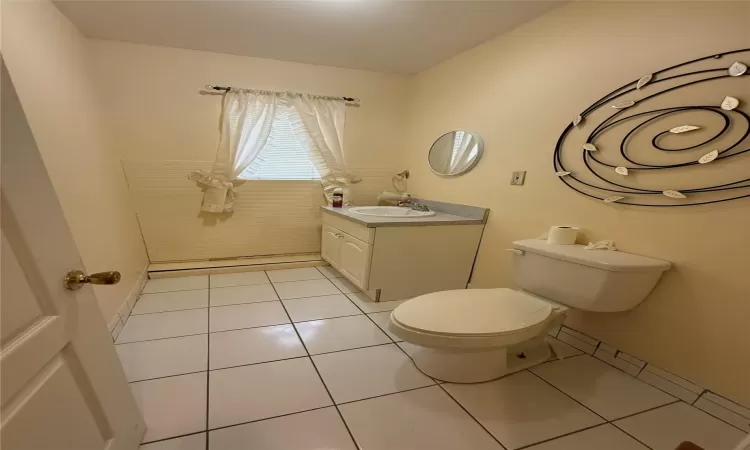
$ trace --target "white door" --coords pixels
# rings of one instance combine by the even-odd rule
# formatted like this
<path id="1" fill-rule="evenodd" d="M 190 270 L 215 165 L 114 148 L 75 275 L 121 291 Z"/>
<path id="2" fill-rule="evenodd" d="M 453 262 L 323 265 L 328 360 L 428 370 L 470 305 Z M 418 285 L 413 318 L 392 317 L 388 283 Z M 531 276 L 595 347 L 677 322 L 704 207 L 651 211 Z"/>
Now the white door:
<path id="1" fill-rule="evenodd" d="M 4 450 L 136 450 L 146 428 L 117 357 L 109 333 L 90 286 L 72 292 L 63 288 L 63 279 L 68 271 L 83 268 L 81 260 L 4 64 L 0 64 L 1 77 L 2 161 L 0 177 L 1 207 L 0 364 L 0 447 Z M 70 173 L 71 181 L 86 174 Z M 91 205 L 93 215 L 97 205 Z"/>

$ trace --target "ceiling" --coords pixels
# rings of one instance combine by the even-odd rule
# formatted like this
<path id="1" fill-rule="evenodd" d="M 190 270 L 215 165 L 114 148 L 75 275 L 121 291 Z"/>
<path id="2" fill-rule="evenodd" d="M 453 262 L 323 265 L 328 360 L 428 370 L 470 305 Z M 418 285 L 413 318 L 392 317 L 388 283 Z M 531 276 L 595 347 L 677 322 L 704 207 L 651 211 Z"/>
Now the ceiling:
<path id="1" fill-rule="evenodd" d="M 112 0 L 108 1 L 56 1 L 58 8 L 88 37 L 290 61 L 339 67 L 406 74 L 419 72 L 520 25 L 562 4 L 561 0 L 553 1 L 449 1 L 443 0 L 421 1 L 351 0 L 325 1 L 316 0 L 236 1 L 207 0 L 199 1 L 149 1 Z"/>

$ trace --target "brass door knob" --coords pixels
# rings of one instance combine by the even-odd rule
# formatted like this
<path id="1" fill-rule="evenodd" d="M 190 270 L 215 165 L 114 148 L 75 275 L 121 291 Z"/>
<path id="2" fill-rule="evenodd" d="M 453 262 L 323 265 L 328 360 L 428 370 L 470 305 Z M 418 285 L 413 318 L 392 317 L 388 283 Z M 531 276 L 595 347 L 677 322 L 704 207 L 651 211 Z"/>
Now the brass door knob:
<path id="1" fill-rule="evenodd" d="M 110 285 L 117 284 L 121 278 L 121 274 L 116 271 L 112 271 L 95 273 L 91 275 L 87 275 L 83 272 L 79 270 L 74 270 L 67 273 L 64 280 L 64 285 L 66 289 L 73 290 L 79 290 L 85 283 L 104 285 Z"/>

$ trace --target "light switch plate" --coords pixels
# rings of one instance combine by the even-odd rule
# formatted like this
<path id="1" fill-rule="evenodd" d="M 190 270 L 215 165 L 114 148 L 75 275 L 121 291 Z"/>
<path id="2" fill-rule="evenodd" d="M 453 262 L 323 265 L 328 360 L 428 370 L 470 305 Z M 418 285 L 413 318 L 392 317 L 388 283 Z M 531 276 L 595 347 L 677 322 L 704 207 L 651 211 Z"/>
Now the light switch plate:
<path id="1" fill-rule="evenodd" d="M 513 185 L 523 185 L 525 180 L 526 172 L 527 171 L 517 171 L 513 172 L 510 184 Z"/>

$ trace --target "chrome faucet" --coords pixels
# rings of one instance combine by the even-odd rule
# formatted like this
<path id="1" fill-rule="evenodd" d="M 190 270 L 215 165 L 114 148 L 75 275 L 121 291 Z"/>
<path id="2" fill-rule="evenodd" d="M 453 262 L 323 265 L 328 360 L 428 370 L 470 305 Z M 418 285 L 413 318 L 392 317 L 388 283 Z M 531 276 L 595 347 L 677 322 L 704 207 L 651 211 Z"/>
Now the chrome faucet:
<path id="1" fill-rule="evenodd" d="M 404 200 L 399 201 L 397 205 L 400 207 L 408 207 L 413 210 L 420 211 L 431 211 L 427 205 L 420 204 L 412 200 L 410 196 L 407 198 L 402 199 Z"/>

